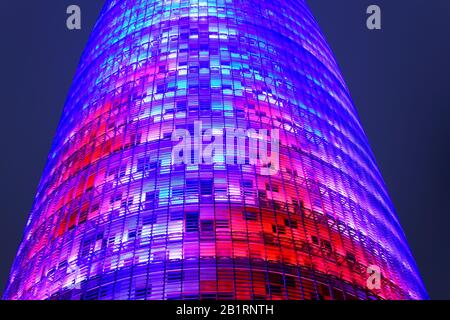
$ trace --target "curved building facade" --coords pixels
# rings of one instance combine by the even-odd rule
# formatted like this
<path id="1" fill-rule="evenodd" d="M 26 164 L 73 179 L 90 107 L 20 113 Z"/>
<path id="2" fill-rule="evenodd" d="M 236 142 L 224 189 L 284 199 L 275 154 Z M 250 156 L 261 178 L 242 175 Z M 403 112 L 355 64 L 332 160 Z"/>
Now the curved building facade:
<path id="1" fill-rule="evenodd" d="M 4 298 L 9 299 L 425 299 L 426 292 L 347 88 L 336 62 L 305 1 L 251 0 L 107 0 L 91 36 L 73 82 L 15 262 Z M 215 146 L 210 160 L 195 151 L 204 151 L 212 141 Z M 221 139 L 225 133 L 234 130 L 244 135 Z M 184 142 L 185 148 L 174 154 L 174 148 Z M 244 148 L 235 155 L 229 152 L 240 146 Z M 259 152 L 266 142 L 266 157 Z M 228 146 L 225 152 L 219 149 L 220 144 Z"/>

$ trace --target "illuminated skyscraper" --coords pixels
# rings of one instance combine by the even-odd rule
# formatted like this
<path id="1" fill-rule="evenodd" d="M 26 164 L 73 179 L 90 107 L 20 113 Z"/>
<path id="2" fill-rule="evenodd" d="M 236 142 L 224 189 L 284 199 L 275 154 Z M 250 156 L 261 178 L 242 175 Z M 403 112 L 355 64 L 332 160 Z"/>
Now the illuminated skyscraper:
<path id="1" fill-rule="evenodd" d="M 80 62 L 10 277 L 4 298 L 10 299 L 393 299 L 422 299 L 427 295 L 347 89 L 335 60 L 304 0 L 203 0 L 108 0 L 105 5 Z M 266 128 L 271 139 L 279 132 L 279 139 L 272 140 L 271 163 L 251 158 L 251 142 L 245 142 L 245 162 L 225 160 L 225 155 L 215 150 L 213 162 L 173 164 L 174 130 L 184 130 L 194 135 L 199 126 L 218 137 L 228 129 L 260 132 Z M 367 285 L 368 267 L 381 272 L 379 289 L 375 272 Z M 191 157 L 195 148 L 189 152 L 177 154 Z"/>

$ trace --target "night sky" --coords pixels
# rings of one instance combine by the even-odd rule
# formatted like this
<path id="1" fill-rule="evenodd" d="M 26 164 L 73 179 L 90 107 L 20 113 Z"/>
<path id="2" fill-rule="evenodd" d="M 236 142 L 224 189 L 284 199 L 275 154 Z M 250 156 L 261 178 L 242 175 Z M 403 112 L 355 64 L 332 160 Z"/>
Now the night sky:
<path id="1" fill-rule="evenodd" d="M 410 245 L 431 298 L 436 299 L 450 299 L 450 231 L 450 0 L 309 0 L 310 5 L 336 56 L 353 98 Z M 0 3 L 1 67 L 0 86 L 2 101 L 1 105 L 0 148 L 2 154 L 0 168 L 1 175 L 0 188 L 0 293 L 3 291 L 26 221 L 77 64 L 103 2 L 99 0 L 17 1 L 8 0 Z M 78 4 L 82 10 L 82 31 L 70 31 L 65 27 L 66 9 L 71 4 Z M 366 27 L 366 8 L 371 4 L 378 4 L 382 9 L 382 31 L 369 31 Z"/>

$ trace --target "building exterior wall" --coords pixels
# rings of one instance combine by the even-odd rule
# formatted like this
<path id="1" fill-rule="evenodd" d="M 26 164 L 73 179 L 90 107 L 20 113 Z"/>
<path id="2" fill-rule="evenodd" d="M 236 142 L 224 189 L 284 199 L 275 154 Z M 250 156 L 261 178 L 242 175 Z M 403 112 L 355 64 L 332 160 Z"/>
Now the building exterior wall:
<path id="1" fill-rule="evenodd" d="M 347 88 L 331 51 L 304 1 L 194 0 L 108 0 L 105 5 L 81 59 L 11 274 L 5 298 L 16 299 L 421 299 L 427 295 Z M 228 129 L 279 131 L 279 152 L 271 153 L 280 160 L 273 173 L 265 174 L 262 162 L 230 163 L 218 152 L 212 163 L 172 164 L 173 130 L 184 129 L 193 134 L 199 122 L 203 128 L 219 134 Z M 369 289 L 367 283 L 369 266 L 381 268 L 381 288 Z"/>

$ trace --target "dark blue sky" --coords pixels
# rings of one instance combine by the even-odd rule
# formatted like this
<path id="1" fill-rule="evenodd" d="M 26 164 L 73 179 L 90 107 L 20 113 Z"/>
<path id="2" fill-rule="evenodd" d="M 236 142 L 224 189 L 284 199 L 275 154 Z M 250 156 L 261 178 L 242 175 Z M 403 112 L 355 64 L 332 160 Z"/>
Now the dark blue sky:
<path id="1" fill-rule="evenodd" d="M 450 114 L 450 1 L 446 0 L 308 0 L 336 56 L 354 100 L 414 255 L 431 297 L 437 299 L 450 299 L 450 279 L 447 275 L 450 265 Z M 0 5 L 0 23 L 2 72 L 0 78 L 1 107 L 0 145 L 2 152 L 0 167 L 1 176 L 0 187 L 0 293 L 3 290 L 37 187 L 78 61 L 103 2 L 99 0 L 17 1 L 7 0 Z M 83 31 L 67 31 L 65 24 L 65 10 L 69 4 L 78 4 L 83 9 Z M 383 31 L 368 31 L 365 26 L 365 10 L 369 4 L 379 4 L 383 11 Z"/>

